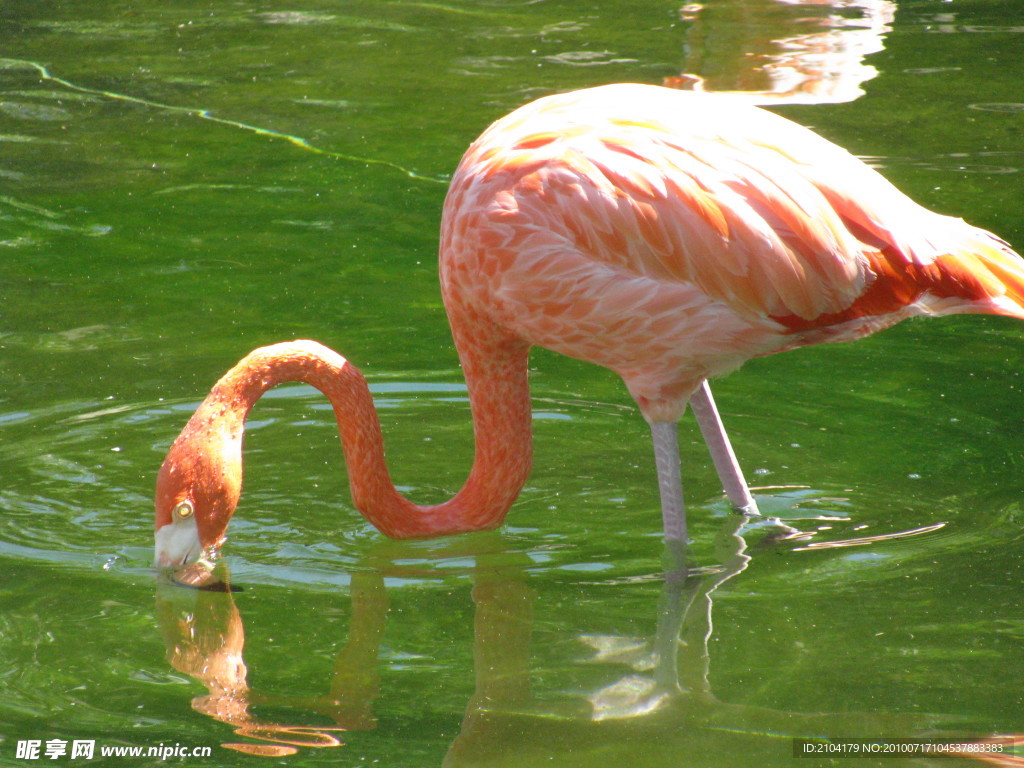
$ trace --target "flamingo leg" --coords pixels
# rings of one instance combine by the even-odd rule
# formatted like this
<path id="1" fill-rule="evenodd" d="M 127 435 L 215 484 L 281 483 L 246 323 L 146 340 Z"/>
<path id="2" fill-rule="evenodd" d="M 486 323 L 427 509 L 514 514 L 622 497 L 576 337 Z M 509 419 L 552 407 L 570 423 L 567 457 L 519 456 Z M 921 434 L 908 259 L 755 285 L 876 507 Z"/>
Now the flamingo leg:
<path id="1" fill-rule="evenodd" d="M 677 426 L 676 422 L 650 422 L 661 502 L 665 540 L 669 543 L 685 543 L 687 539 L 687 527 L 680 472 Z"/>
<path id="2" fill-rule="evenodd" d="M 760 514 L 756 503 L 751 494 L 739 465 L 718 411 L 706 379 L 691 398 L 689 403 L 711 455 L 715 467 L 728 499 L 737 510 L 748 515 L 756 515 Z"/>

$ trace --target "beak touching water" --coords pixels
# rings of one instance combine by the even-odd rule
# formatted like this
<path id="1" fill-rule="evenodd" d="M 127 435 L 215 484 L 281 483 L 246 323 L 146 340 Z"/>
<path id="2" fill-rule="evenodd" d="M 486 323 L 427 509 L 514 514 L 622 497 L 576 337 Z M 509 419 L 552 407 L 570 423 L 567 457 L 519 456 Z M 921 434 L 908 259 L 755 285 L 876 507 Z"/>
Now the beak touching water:
<path id="1" fill-rule="evenodd" d="M 216 551 L 212 549 L 204 550 L 200 541 L 197 525 L 194 516 L 187 519 L 176 519 L 156 530 L 155 565 L 164 571 L 162 578 L 168 583 L 200 590 L 222 592 L 237 591 L 241 588 L 233 587 L 214 572 Z"/>

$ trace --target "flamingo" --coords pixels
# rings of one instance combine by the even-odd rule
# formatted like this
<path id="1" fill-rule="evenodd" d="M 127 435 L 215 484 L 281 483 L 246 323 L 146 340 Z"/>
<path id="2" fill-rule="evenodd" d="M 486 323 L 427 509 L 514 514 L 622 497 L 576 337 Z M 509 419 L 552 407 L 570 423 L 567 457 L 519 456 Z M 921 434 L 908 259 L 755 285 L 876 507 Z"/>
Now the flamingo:
<path id="1" fill-rule="evenodd" d="M 466 382 L 474 427 L 475 459 L 463 488 L 446 503 L 419 507 L 400 495 L 389 478 L 378 419 L 366 381 L 354 364 L 314 341 L 294 341 L 254 350 L 219 380 L 170 448 L 156 484 L 156 558 L 163 566 L 199 561 L 218 554 L 241 491 L 243 427 L 248 411 L 264 392 L 281 381 L 302 381 L 319 388 L 330 400 L 337 418 L 354 504 L 375 528 L 390 537 L 428 537 L 498 527 L 527 479 L 532 454 L 527 355 L 533 344 L 606 367 L 620 375 L 651 429 L 666 541 L 687 541 L 676 426 L 689 402 L 731 504 L 751 514 L 757 511 L 714 404 L 707 379 L 732 371 L 748 359 L 816 343 L 854 340 L 913 316 L 982 313 L 1024 318 L 1024 261 L 995 235 L 917 205 L 864 163 L 803 126 L 728 96 L 633 84 L 615 84 L 541 98 L 496 121 L 469 147 L 454 175 L 444 205 L 439 254 L 441 290 Z"/>

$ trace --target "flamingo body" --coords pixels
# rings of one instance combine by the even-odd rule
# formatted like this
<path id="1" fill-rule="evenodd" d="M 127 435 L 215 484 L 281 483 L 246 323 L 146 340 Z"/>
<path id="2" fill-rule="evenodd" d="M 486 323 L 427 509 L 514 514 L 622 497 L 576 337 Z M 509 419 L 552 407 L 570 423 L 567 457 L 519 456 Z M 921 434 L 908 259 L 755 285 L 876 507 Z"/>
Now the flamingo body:
<path id="1" fill-rule="evenodd" d="M 473 467 L 462 490 L 450 501 L 430 507 L 416 506 L 397 493 L 387 473 L 380 430 L 366 382 L 350 362 L 314 342 L 294 342 L 255 350 L 219 381 L 169 451 L 157 481 L 157 560 L 172 565 L 218 549 L 241 490 L 241 438 L 246 413 L 267 388 L 286 380 L 304 380 L 320 388 L 334 404 L 356 507 L 379 529 L 390 536 L 427 536 L 499 526 L 529 473 L 532 449 L 526 355 L 534 344 L 610 368 L 621 376 L 652 428 L 667 539 L 686 540 L 675 425 L 690 400 L 730 500 L 740 508 L 755 509 L 705 382 L 755 357 L 814 343 L 855 339 L 911 316 L 975 312 L 1024 317 L 1024 262 L 997 236 L 920 207 L 851 154 L 788 120 L 726 96 L 623 83 L 542 98 L 495 122 L 468 150 L 454 175 L 444 207 L 440 248 L 440 284 L 472 404 L 476 450 Z"/>
<path id="2" fill-rule="evenodd" d="M 982 311 L 1021 316 L 1021 260 L 993 235 L 920 207 L 851 154 L 790 121 L 725 96 L 624 84 L 541 98 L 496 122 L 470 147 L 454 177 L 445 206 L 440 256 L 442 288 L 449 309 L 468 303 L 529 342 L 612 369 L 622 377 L 649 420 L 676 420 L 701 381 L 732 370 L 749 358 L 817 342 L 855 339 L 913 315 Z"/>

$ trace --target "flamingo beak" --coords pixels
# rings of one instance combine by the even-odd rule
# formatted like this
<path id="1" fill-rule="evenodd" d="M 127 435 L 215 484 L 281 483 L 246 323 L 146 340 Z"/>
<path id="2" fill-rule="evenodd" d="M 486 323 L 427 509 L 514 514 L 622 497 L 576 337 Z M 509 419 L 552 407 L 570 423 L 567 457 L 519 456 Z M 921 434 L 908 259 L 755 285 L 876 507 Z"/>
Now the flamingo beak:
<path id="1" fill-rule="evenodd" d="M 158 567 L 179 566 L 198 560 L 202 554 L 202 548 L 195 516 L 184 519 L 179 519 L 164 525 L 155 532 L 155 562 Z"/>

